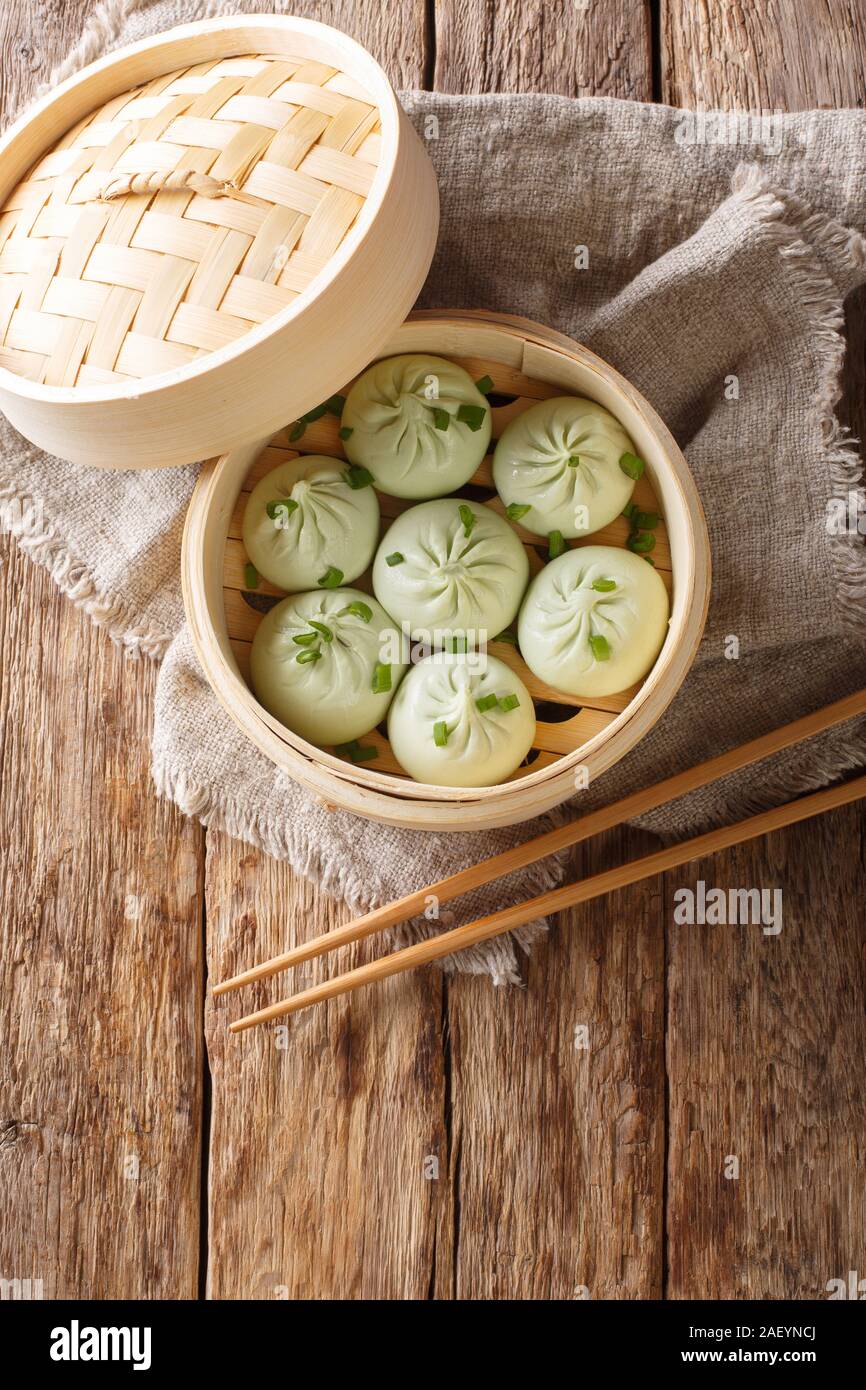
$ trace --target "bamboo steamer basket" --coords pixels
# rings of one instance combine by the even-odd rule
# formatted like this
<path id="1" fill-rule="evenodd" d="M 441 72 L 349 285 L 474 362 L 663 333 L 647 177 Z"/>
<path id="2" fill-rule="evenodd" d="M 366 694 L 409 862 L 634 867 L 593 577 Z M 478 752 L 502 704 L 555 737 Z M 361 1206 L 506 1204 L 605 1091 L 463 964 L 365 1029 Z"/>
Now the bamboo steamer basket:
<path id="1" fill-rule="evenodd" d="M 237 16 L 183 26 L 109 55 L 62 84 L 30 110 L 0 141 L 0 407 L 19 431 L 46 451 L 79 463 L 115 468 L 178 465 L 236 449 L 277 431 L 359 371 L 405 318 L 427 273 L 436 240 L 439 201 L 431 163 L 381 69 L 357 42 L 322 24 L 280 16 Z"/>
<path id="2" fill-rule="evenodd" d="M 481 312 L 408 314 L 430 266 L 438 227 L 438 197 L 431 163 L 379 66 L 357 43 L 327 26 L 286 16 L 236 16 L 187 25 L 110 55 L 67 81 L 29 111 L 0 141 L 0 407 L 22 433 L 49 453 L 99 467 L 160 467 L 206 459 L 187 515 L 182 564 L 186 610 L 199 659 L 215 693 L 251 743 L 326 805 L 409 828 L 460 831 L 515 823 L 554 807 L 621 758 L 660 717 L 689 669 L 702 632 L 709 595 L 709 544 L 700 504 L 685 461 L 661 420 L 629 383 L 582 346 L 538 324 Z M 672 596 L 672 618 L 663 651 L 641 686 L 603 700 L 574 700 L 534 679 L 513 647 L 492 643 L 492 650 L 521 675 L 536 702 L 537 736 L 526 765 L 499 787 L 456 789 L 419 784 L 404 776 L 380 732 L 370 734 L 377 760 L 357 765 L 297 737 L 260 707 L 245 679 L 252 635 L 265 607 L 279 596 L 267 583 L 246 591 L 240 529 L 245 491 L 281 459 L 294 454 L 285 427 L 347 385 L 375 359 L 409 350 L 444 355 L 493 380 L 494 441 L 509 420 L 540 398 L 566 393 L 596 398 L 622 422 L 648 467 L 634 494 L 641 508 L 662 514 L 655 557 Z M 342 455 L 337 420 L 327 415 L 307 426 L 300 451 Z M 487 457 L 472 482 L 472 494 L 499 509 Z M 588 541 L 624 545 L 627 524 L 620 518 Z M 385 527 L 406 503 L 379 497 Z M 538 538 L 521 532 L 533 571 L 539 568 Z"/>
<path id="3" fill-rule="evenodd" d="M 471 789 L 424 785 L 405 777 L 379 731 L 363 739 L 378 748 L 377 759 L 358 765 L 310 744 L 284 727 L 258 703 L 245 679 L 251 640 L 262 614 L 281 594 L 262 580 L 255 592 L 245 590 L 241 522 L 247 493 L 260 477 L 297 451 L 344 457 L 337 431 L 340 421 L 327 416 L 308 426 L 296 450 L 285 428 L 271 438 L 226 453 L 204 466 L 189 508 L 184 535 L 182 570 L 186 609 L 198 658 L 217 697 L 247 738 L 287 775 L 310 790 L 324 804 L 405 828 L 467 832 L 521 822 L 561 804 L 619 760 L 653 726 L 674 696 L 692 663 L 704 626 L 710 591 L 710 551 L 705 521 L 695 485 L 679 448 L 654 410 L 621 375 L 581 345 L 542 326 L 508 316 L 469 311 L 415 313 L 376 350 L 375 358 L 406 352 L 426 352 L 458 360 L 476 379 L 487 374 L 493 382 L 493 444 L 507 422 L 538 399 L 561 394 L 587 395 L 601 403 L 621 421 L 647 466 L 634 494 L 639 507 L 661 514 L 654 559 L 671 593 L 671 621 L 662 651 L 643 683 L 617 696 L 576 700 L 546 686 L 531 674 L 514 648 L 493 642 L 489 648 L 521 676 L 535 700 L 538 726 L 530 763 L 499 786 Z M 493 489 L 489 455 L 471 482 L 473 494 L 503 512 Z M 621 518 L 576 544 L 626 544 L 627 522 Z M 536 550 L 540 540 L 517 526 L 534 572 L 543 564 Z M 409 504 L 380 494 L 383 527 Z M 352 585 L 370 591 L 369 574 Z"/>

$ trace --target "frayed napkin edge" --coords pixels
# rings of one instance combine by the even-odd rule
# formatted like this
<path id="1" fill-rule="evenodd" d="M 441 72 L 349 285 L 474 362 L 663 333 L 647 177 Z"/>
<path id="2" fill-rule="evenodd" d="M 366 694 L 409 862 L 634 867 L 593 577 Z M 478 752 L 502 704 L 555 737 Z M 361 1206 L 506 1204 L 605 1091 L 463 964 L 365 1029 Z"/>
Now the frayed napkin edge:
<path id="1" fill-rule="evenodd" d="M 74 554 L 52 525 L 42 525 L 38 519 L 40 508 L 33 505 L 33 498 L 22 494 L 13 486 L 0 489 L 0 534 L 9 534 L 31 561 L 45 569 L 59 590 L 97 626 L 105 630 L 110 639 L 134 658 L 143 655 L 159 662 L 164 656 L 174 635 L 148 624 L 127 600 L 97 585 L 88 566 Z"/>
<path id="2" fill-rule="evenodd" d="M 277 826 L 267 817 L 241 808 L 225 794 L 171 767 L 164 759 L 153 757 L 150 771 L 157 795 L 174 803 L 183 814 L 212 829 L 225 832 L 284 862 L 326 895 L 345 903 L 354 915 L 362 915 L 384 905 L 386 900 L 371 892 L 351 863 L 333 863 L 323 858 L 313 843 L 295 844 L 286 825 Z M 541 917 L 509 933 L 434 962 L 442 972 L 489 976 L 495 985 L 524 985 L 515 945 L 528 957 L 534 944 L 548 934 L 549 920 Z M 527 867 L 524 880 L 528 898 L 561 886 L 567 857 L 566 851 Z M 434 926 L 420 918 L 384 932 L 397 947 L 418 943 L 419 937 L 438 935 Z M 548 817 L 554 825 L 570 818 L 565 808 L 559 808 Z"/>
<path id="3" fill-rule="evenodd" d="M 853 492 L 866 504 L 863 486 L 864 463 L 858 451 L 860 441 L 840 423 L 835 411 L 842 394 L 842 373 L 847 350 L 844 313 L 845 289 L 835 284 L 820 263 L 822 251 L 842 269 L 861 272 L 866 265 L 866 237 L 817 211 L 796 193 L 772 181 L 757 164 L 740 164 L 732 176 L 732 194 L 743 202 L 750 203 L 777 249 L 811 321 L 816 377 L 813 404 L 821 439 L 821 455 L 827 470 L 830 493 L 828 502 L 841 494 L 846 501 Z M 866 546 L 861 535 L 848 532 L 829 534 L 829 551 L 834 568 L 840 609 L 845 627 L 862 641 L 866 639 Z"/>

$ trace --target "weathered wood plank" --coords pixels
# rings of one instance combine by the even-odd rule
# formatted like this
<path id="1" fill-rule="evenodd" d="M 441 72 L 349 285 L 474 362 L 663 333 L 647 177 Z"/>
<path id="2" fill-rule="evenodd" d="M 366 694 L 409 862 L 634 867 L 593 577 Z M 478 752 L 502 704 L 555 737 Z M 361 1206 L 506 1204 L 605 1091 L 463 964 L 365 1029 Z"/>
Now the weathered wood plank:
<path id="1" fill-rule="evenodd" d="M 447 92 L 552 92 L 567 96 L 608 95 L 652 100 L 651 38 L 647 21 L 647 6 L 634 0 L 512 0 L 498 0 L 495 5 L 483 0 L 434 0 L 436 50 L 434 87 Z"/>
<path id="2" fill-rule="evenodd" d="M 293 1023 L 284 1036 L 275 1031 L 228 1037 L 225 1003 L 208 1007 L 207 1032 L 212 1082 L 212 1126 L 210 1152 L 209 1293 L 215 1298 L 427 1298 L 435 1269 L 451 1265 L 451 1212 L 443 1066 L 441 976 L 430 972 L 392 981 L 386 991 L 364 992 Z M 347 911 L 280 864 L 223 835 L 208 833 L 207 908 L 211 977 L 220 978 L 345 919 Z M 378 5 L 304 4 L 293 10 L 352 32 L 378 57 L 397 86 L 423 86 L 428 55 L 425 4 L 391 0 Z M 304 981 L 346 966 L 348 955 L 312 966 Z M 227 1003 L 233 1014 L 251 1001 L 248 993 Z M 382 945 L 366 943 L 361 953 L 380 950 Z M 294 988 L 291 976 L 278 982 Z"/>
<path id="3" fill-rule="evenodd" d="M 0 596 L 0 735 L 0 866 L 4 937 L 0 966 L 0 1277 L 41 1279 L 45 1298 L 193 1298 L 198 1286 L 200 1195 L 202 900 L 203 834 L 155 797 L 149 775 L 149 743 L 155 670 L 149 663 L 131 663 L 56 591 L 47 577 L 3 539 Z M 33 7 L 15 0 L 0 9 L 2 119 L 6 121 L 68 52 L 94 6 L 89 0 Z"/>
<path id="4" fill-rule="evenodd" d="M 0 677 L 0 894 L 3 902 L 3 947 L 0 965 L 0 1277 L 42 1279 L 45 1298 L 193 1298 L 197 1293 L 199 1252 L 201 1076 L 201 831 L 154 796 L 149 774 L 149 735 L 155 668 L 129 661 L 53 590 L 50 580 L 4 539 L 0 615 L 3 662 Z"/>
<path id="5" fill-rule="evenodd" d="M 287 1021 L 288 1026 L 229 1036 L 226 1022 L 278 994 L 281 984 L 289 992 L 378 954 L 382 943 L 369 942 L 328 962 L 316 962 L 261 989 L 211 1002 L 206 1035 L 213 1078 L 210 1165 L 210 1257 L 208 1291 L 212 1298 L 425 1299 L 438 1261 L 450 1264 L 451 1220 L 441 1030 L 441 976 L 422 971 Z M 209 834 L 207 913 L 211 978 L 221 978 L 346 919 L 346 911 L 267 856 L 215 834 Z"/>
<path id="6" fill-rule="evenodd" d="M 487 980 L 448 979 L 453 1173 L 460 1216 L 453 1281 L 439 1279 L 438 1295 L 491 1299 L 659 1297 L 662 1283 L 662 1207 L 664 1147 L 663 935 L 658 881 L 562 915 L 549 941 L 538 945 L 531 959 L 527 991 L 495 990 Z M 452 89 L 545 90 L 650 97 L 652 84 L 647 7 L 629 4 L 576 6 L 445 4 L 437 4 L 437 84 Z M 648 837 L 616 833 L 578 854 L 570 871 L 574 876 L 608 867 L 650 843 Z"/>
<path id="7" fill-rule="evenodd" d="M 360 3 L 356 0 L 294 0 L 289 11 L 293 15 L 332 25 L 358 40 L 383 67 L 395 88 L 425 87 L 425 72 L 431 50 L 425 0 L 378 0 L 377 4 Z"/>
<path id="8" fill-rule="evenodd" d="M 866 1207 L 861 1180 L 866 1139 L 862 1118 L 862 1076 L 866 1037 L 863 1019 L 863 816 L 855 807 L 716 857 L 712 862 L 667 878 L 669 1137 L 668 1182 L 668 1295 L 674 1298 L 825 1297 L 826 1281 L 858 1266 L 866 1236 Z M 866 72 L 866 25 L 861 7 L 840 0 L 808 5 L 749 0 L 734 6 L 696 6 L 685 0 L 668 0 L 663 10 L 663 99 L 691 106 L 784 110 L 815 106 L 862 105 Z M 694 888 L 698 880 L 723 888 L 783 888 L 784 926 L 779 936 L 764 935 L 760 927 L 678 926 L 671 921 L 676 888 Z M 864 414 L 862 296 L 851 308 L 845 416 L 861 429 Z M 724 1176 L 728 1155 L 740 1160 L 739 1179 Z"/>
<path id="9" fill-rule="evenodd" d="M 668 1173 L 668 1296 L 675 1298 L 826 1298 L 827 1281 L 861 1267 L 866 1233 L 866 1196 L 861 1178 L 866 1154 L 862 1082 L 866 1052 L 864 1019 L 863 908 L 864 874 L 862 824 L 851 810 L 810 822 L 807 841 L 784 832 L 694 866 L 666 884 L 668 917 L 672 920 L 676 888 L 696 890 L 699 879 L 709 887 L 782 889 L 782 930 L 774 936 L 759 926 L 672 925 L 669 931 L 668 1059 L 670 1127 Z"/>
<path id="10" fill-rule="evenodd" d="M 7 0 L 0 9 L 0 107 L 3 127 L 32 98 L 40 86 L 47 81 L 52 71 L 70 52 L 80 35 L 85 24 L 97 7 L 97 0 L 45 0 L 37 7 L 24 0 Z"/>
<path id="11" fill-rule="evenodd" d="M 549 941 L 537 947 L 529 964 L 527 990 L 494 990 L 489 981 L 454 977 L 447 982 L 452 1092 L 452 1153 L 460 1219 L 457 1237 L 454 1296 L 465 1299 L 572 1299 L 659 1298 L 662 1285 L 662 1203 L 664 1156 L 664 965 L 658 880 L 561 915 Z M 577 852 L 568 873 L 575 878 L 597 872 L 655 845 L 649 836 L 617 832 Z"/>
<path id="12" fill-rule="evenodd" d="M 860 107 L 864 105 L 863 73 L 866 68 L 866 25 L 860 0 L 741 0 L 736 4 L 697 4 L 692 0 L 664 0 L 662 7 L 661 66 L 664 102 L 689 107 L 738 108 L 772 112 L 815 108 Z"/>

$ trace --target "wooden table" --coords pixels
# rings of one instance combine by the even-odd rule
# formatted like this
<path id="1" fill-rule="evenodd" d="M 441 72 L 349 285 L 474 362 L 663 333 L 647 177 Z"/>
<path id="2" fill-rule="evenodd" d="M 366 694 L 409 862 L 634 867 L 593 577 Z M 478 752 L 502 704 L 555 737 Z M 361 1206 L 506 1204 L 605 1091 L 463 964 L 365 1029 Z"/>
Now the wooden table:
<path id="1" fill-rule="evenodd" d="M 344 919 L 343 909 L 249 846 L 203 830 L 154 797 L 147 766 L 155 669 L 125 658 L 7 541 L 0 598 L 2 761 L 3 942 L 0 963 L 0 1277 L 42 1278 L 45 1297 L 228 1298 L 612 1298 L 825 1297 L 826 1280 L 866 1266 L 862 1092 L 864 823 L 851 808 L 567 914 L 530 961 L 526 990 L 496 991 L 484 980 L 419 973 L 298 1017 L 282 1051 L 266 1031 L 231 1039 L 204 999 L 208 971 L 219 976 L 237 943 L 256 956 Z M 379 0 L 375 3 L 296 3 L 294 9 L 356 33 L 399 85 L 454 91 L 542 91 L 769 110 L 864 104 L 866 16 L 858 0 L 591 0 L 587 1 Z M 50 24 L 25 0 L 8 0 L 0 16 L 5 110 L 28 96 L 66 52 L 94 4 L 87 0 L 52 7 Z M 783 885 L 786 927 L 778 939 L 751 928 L 674 927 L 672 892 L 701 878 L 715 885 Z M 637 833 L 615 833 L 575 857 L 575 872 L 594 872 L 653 843 Z M 864 430 L 863 332 L 852 314 L 846 417 Z"/>

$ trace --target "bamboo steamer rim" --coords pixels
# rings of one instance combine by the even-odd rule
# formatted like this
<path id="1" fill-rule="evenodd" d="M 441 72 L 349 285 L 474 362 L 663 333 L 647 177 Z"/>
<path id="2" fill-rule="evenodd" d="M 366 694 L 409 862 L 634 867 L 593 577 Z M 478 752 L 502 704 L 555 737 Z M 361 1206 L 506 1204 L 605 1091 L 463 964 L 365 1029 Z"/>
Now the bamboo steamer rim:
<path id="1" fill-rule="evenodd" d="M 232 45 L 236 35 L 254 47 L 259 42 L 267 52 L 266 40 L 278 30 L 290 38 L 343 53 L 347 67 L 364 71 L 361 80 L 379 112 L 381 127 L 381 152 L 371 185 L 357 218 L 327 262 L 295 300 L 234 340 L 180 367 L 123 382 L 92 386 L 62 386 L 39 383 L 0 365 L 0 387 L 33 402 L 90 405 L 140 399 L 197 378 L 235 360 L 281 331 L 339 277 L 352 257 L 366 241 L 389 190 L 402 141 L 406 138 L 405 120 L 395 94 L 383 70 L 362 45 L 344 33 L 316 21 L 281 15 L 238 15 L 182 25 L 112 52 L 70 77 L 26 110 L 0 140 L 0 197 L 4 201 L 32 165 L 49 151 L 44 144 L 32 149 L 27 139 L 39 117 L 58 108 L 62 113 L 65 133 L 95 108 L 84 99 L 105 73 L 140 71 L 139 81 L 125 79 L 119 90 L 110 84 L 115 96 L 134 89 L 155 72 L 150 63 L 158 57 L 160 73 L 185 64 L 173 54 L 198 37 Z M 239 56 L 234 45 L 218 57 Z"/>
<path id="2" fill-rule="evenodd" d="M 671 627 L 660 657 L 629 704 L 605 729 L 549 765 L 511 781 L 488 788 L 442 788 L 347 764 L 291 733 L 260 706 L 241 675 L 228 642 L 222 598 L 222 552 L 230 514 L 256 450 L 237 451 L 209 464 L 200 478 L 189 508 L 184 535 L 182 572 L 187 613 L 196 652 L 216 696 L 252 742 L 327 805 L 338 806 L 387 823 L 441 830 L 471 830 L 515 823 L 552 808 L 574 794 L 573 770 L 587 764 L 595 778 L 621 758 L 662 715 L 688 672 L 703 631 L 710 593 L 710 550 L 705 520 L 695 485 L 680 449 L 654 410 L 621 375 L 579 343 L 531 321 L 503 314 L 459 310 L 414 312 L 379 356 L 405 351 L 435 351 L 441 355 L 472 355 L 465 347 L 422 346 L 425 327 L 460 336 L 473 328 L 505 343 L 530 345 L 590 372 L 642 420 L 664 462 L 664 484 L 679 511 L 679 539 Z M 218 531 L 219 558 L 205 552 Z M 237 483 L 233 497 L 227 498 L 227 489 Z"/>

